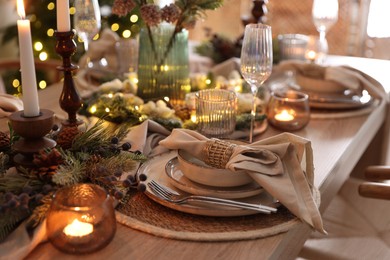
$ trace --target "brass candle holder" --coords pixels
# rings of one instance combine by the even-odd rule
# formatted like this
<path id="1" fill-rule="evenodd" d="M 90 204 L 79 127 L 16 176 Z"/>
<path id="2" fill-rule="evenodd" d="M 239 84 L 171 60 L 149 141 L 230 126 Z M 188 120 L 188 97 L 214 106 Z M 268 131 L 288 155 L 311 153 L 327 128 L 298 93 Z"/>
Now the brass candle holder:
<path id="1" fill-rule="evenodd" d="M 17 154 L 13 158 L 15 165 L 22 166 L 28 168 L 36 167 L 33 163 L 33 155 L 43 149 L 52 148 L 56 146 L 56 142 L 53 140 L 46 137 L 45 136 L 52 128 L 54 121 L 54 112 L 46 109 L 41 109 L 39 115 L 35 117 L 26 117 L 23 115 L 23 111 L 19 111 L 12 114 L 9 118 L 12 128 L 21 138 L 13 144 L 13 148 Z"/>
<path id="2" fill-rule="evenodd" d="M 62 57 L 63 65 L 56 68 L 64 73 L 63 89 L 59 100 L 61 109 L 68 113 L 68 119 L 62 125 L 69 126 L 76 126 L 82 123 L 82 121 L 78 120 L 76 115 L 82 104 L 74 83 L 73 78 L 73 71 L 79 69 L 77 65 L 72 64 L 71 59 L 75 52 L 76 52 L 77 46 L 74 40 L 75 32 L 74 30 L 66 32 L 60 32 L 56 31 L 54 35 L 56 37 L 57 41 L 55 49 L 58 54 Z"/>

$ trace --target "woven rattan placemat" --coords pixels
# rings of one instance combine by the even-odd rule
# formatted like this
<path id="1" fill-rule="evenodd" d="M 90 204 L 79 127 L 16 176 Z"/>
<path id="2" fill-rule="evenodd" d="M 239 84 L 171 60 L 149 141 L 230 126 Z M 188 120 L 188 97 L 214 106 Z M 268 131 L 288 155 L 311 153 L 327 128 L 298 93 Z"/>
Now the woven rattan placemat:
<path id="1" fill-rule="evenodd" d="M 151 200 L 144 194 L 139 192 L 130 195 L 130 198 L 127 204 L 122 204 L 117 207 L 117 221 L 122 224 L 135 229 L 158 236 L 182 240 L 203 241 L 222 241 L 243 240 L 260 238 L 278 234 L 287 231 L 301 221 L 293 215 L 284 207 L 280 206 L 277 213 L 273 214 L 259 214 L 247 216 L 233 217 L 211 217 L 194 215 L 173 210 L 163 206 Z"/>

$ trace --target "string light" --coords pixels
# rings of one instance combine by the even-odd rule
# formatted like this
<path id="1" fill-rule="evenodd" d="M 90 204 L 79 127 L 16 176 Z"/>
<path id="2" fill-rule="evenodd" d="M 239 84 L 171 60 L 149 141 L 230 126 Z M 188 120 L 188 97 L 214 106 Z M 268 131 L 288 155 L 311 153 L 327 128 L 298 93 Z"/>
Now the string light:
<path id="1" fill-rule="evenodd" d="M 51 2 L 47 5 L 47 9 L 49 10 L 53 10 L 55 8 L 55 4 L 52 2 Z"/>
<path id="2" fill-rule="evenodd" d="M 130 22 L 135 23 L 136 23 L 139 19 L 138 15 L 134 14 L 130 16 Z"/>
<path id="3" fill-rule="evenodd" d="M 40 84 L 38 84 L 40 89 L 45 89 L 47 86 L 47 82 L 44 80 L 42 80 L 38 83 Z"/>
<path id="4" fill-rule="evenodd" d="M 51 28 L 47 30 L 47 34 L 50 38 L 51 37 L 54 35 L 54 29 Z"/>
<path id="5" fill-rule="evenodd" d="M 117 31 L 119 30 L 119 24 L 117 23 L 115 23 L 111 25 L 111 30 L 116 32 Z"/>
<path id="6" fill-rule="evenodd" d="M 39 59 L 42 61 L 44 61 L 48 59 L 48 54 L 45 52 L 41 52 L 39 55 Z"/>
<path id="7" fill-rule="evenodd" d="M 97 108 L 94 104 L 90 109 L 90 113 L 94 114 L 97 110 Z"/>
<path id="8" fill-rule="evenodd" d="M 125 38 L 129 38 L 131 35 L 131 31 L 129 30 L 124 30 L 122 34 L 123 37 Z"/>
<path id="9" fill-rule="evenodd" d="M 20 81 L 18 79 L 14 79 L 12 82 L 12 86 L 15 88 L 18 88 L 20 85 Z"/>
<path id="10" fill-rule="evenodd" d="M 41 51 L 43 48 L 43 44 L 39 41 L 38 41 L 34 43 L 34 49 L 37 51 Z"/>

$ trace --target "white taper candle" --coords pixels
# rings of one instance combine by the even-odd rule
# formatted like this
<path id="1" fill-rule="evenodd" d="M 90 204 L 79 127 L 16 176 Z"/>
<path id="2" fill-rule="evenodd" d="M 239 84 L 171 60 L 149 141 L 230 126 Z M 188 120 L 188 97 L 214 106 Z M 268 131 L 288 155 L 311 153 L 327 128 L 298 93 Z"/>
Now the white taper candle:
<path id="1" fill-rule="evenodd" d="M 67 32 L 71 30 L 70 21 L 69 4 L 69 0 L 57 0 L 56 3 L 57 24 L 57 31 L 60 32 Z"/>
<path id="2" fill-rule="evenodd" d="M 32 42 L 30 25 L 30 21 L 25 18 L 25 12 L 24 7 L 23 0 L 17 0 L 17 9 L 21 19 L 17 21 L 18 32 L 19 42 L 20 60 L 21 72 L 22 83 L 23 99 L 24 111 L 23 113 L 25 117 L 32 117 L 39 116 L 40 111 L 39 106 L 38 94 L 36 78 Z"/>

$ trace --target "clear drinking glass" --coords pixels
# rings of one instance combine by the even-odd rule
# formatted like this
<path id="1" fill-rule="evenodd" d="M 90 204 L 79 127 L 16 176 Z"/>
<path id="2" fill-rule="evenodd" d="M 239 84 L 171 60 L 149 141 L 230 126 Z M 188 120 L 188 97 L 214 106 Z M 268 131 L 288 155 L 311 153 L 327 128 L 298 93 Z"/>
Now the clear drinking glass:
<path id="1" fill-rule="evenodd" d="M 251 123 L 249 140 L 250 144 L 253 140 L 253 135 L 254 123 L 256 112 L 256 97 L 259 89 L 272 72 L 273 57 L 272 38 L 272 32 L 270 26 L 262 24 L 248 24 L 245 28 L 244 36 L 241 53 L 241 71 L 244 78 L 250 85 L 251 91 L 253 95 L 251 118 Z"/>
<path id="2" fill-rule="evenodd" d="M 234 132 L 236 123 L 237 97 L 235 92 L 221 89 L 207 89 L 196 92 L 196 114 L 198 125 L 198 131 L 208 137 L 223 138 Z"/>
<path id="3" fill-rule="evenodd" d="M 305 53 L 307 45 L 309 38 L 308 36 L 300 34 L 281 34 L 283 35 L 278 35 L 277 40 L 278 38 L 279 48 L 280 60 L 305 60 Z"/>
<path id="4" fill-rule="evenodd" d="M 336 23 L 338 19 L 338 15 L 339 7 L 338 0 L 314 0 L 312 10 L 312 16 L 314 24 L 316 28 L 319 33 L 323 56 L 325 56 L 328 52 L 328 46 L 326 38 L 326 34 L 332 26 Z M 318 62 L 324 62 L 323 61 Z"/>
<path id="5" fill-rule="evenodd" d="M 93 39 L 99 32 L 101 28 L 101 18 L 100 9 L 99 5 L 98 0 L 75 0 L 74 5 L 76 10 L 73 18 L 74 20 L 74 25 L 77 33 L 79 37 L 83 40 L 85 52 L 87 52 L 89 44 Z M 90 61 L 87 61 L 87 66 L 90 66 Z"/>

